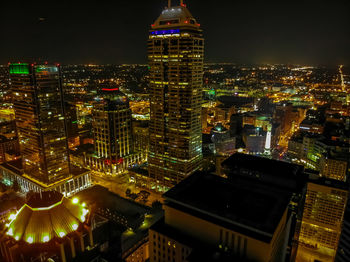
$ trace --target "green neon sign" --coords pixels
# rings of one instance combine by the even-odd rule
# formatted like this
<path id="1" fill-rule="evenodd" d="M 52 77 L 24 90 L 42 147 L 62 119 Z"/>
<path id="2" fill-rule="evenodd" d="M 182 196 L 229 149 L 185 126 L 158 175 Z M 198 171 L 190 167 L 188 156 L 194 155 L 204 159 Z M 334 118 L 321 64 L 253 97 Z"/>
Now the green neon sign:
<path id="1" fill-rule="evenodd" d="M 29 74 L 29 67 L 27 63 L 14 63 L 9 65 L 9 70 L 10 74 Z"/>

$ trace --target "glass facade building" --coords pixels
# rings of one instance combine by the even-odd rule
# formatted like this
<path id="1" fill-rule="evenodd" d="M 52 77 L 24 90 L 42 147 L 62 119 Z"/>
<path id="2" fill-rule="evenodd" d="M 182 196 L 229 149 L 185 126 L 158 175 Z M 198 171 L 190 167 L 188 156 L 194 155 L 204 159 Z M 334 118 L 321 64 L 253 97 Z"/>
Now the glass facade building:
<path id="1" fill-rule="evenodd" d="M 66 178 L 69 174 L 69 162 L 63 102 L 63 94 L 61 85 L 60 72 L 59 66 L 53 65 L 41 65 L 22 63 L 14 63 L 9 65 L 10 79 L 17 128 L 22 158 L 23 169 L 25 174 L 41 183 L 48 185 Z"/>

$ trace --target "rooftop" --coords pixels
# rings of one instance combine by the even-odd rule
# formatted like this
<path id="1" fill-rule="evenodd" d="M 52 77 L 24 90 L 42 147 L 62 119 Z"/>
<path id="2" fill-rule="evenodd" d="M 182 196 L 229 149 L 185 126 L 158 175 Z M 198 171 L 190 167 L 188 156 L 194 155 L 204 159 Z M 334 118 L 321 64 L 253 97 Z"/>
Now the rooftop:
<path id="1" fill-rule="evenodd" d="M 30 244 L 45 243 L 55 239 L 63 238 L 67 235 L 75 231 L 86 221 L 86 217 L 89 211 L 84 208 L 84 204 L 80 204 L 78 199 L 69 200 L 61 194 L 57 192 L 51 191 L 52 192 L 36 193 L 31 196 L 27 203 L 23 205 L 16 215 L 12 215 L 6 234 L 18 241 L 24 241 Z"/>
<path id="2" fill-rule="evenodd" d="M 267 242 L 271 240 L 272 236 L 286 209 L 291 198 L 292 194 L 281 189 L 269 187 L 261 183 L 239 183 L 241 182 L 232 183 L 227 179 L 214 175 L 197 172 L 183 181 L 163 195 L 168 205 L 201 218 L 223 226 L 252 237 Z"/>
<path id="3" fill-rule="evenodd" d="M 273 176 L 281 176 L 281 173 L 285 177 L 296 177 L 303 170 L 302 166 L 282 161 L 256 156 L 240 153 L 236 153 L 227 158 L 224 162 L 223 160 L 222 166 L 226 166 L 228 168 L 237 168 L 237 167 L 250 169 L 264 173 L 267 173 Z"/>
<path id="4" fill-rule="evenodd" d="M 187 8 L 186 5 L 182 4 L 179 6 L 169 6 L 164 9 L 161 14 L 152 26 L 154 28 L 164 28 L 178 26 L 183 26 L 196 27 L 196 29 L 199 25 L 194 18 Z"/>
<path id="5" fill-rule="evenodd" d="M 52 183 L 48 184 L 44 183 L 36 178 L 25 174 L 23 170 L 22 160 L 21 158 L 12 161 L 1 164 L 1 169 L 6 169 L 10 171 L 10 172 L 27 180 L 33 183 L 42 188 L 46 189 L 61 183 L 65 182 L 73 177 L 81 176 L 81 175 L 85 174 L 89 171 L 88 170 L 77 166 L 71 165 L 71 172 L 64 178 L 60 180 L 54 181 Z"/>

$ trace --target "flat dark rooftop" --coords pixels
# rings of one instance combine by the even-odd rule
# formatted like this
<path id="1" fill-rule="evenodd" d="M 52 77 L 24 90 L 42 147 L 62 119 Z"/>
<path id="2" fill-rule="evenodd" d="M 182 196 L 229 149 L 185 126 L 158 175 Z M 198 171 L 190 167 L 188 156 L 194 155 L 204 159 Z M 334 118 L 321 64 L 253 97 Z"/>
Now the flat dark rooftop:
<path id="1" fill-rule="evenodd" d="M 15 173 L 20 174 L 22 173 L 19 171 L 23 169 L 22 163 L 22 159 L 18 159 L 5 163 L 4 163 L 0 165 L 7 169 Z"/>
<path id="2" fill-rule="evenodd" d="M 244 168 L 270 174 L 271 175 L 280 177 L 282 172 L 284 177 L 294 177 L 298 174 L 303 171 L 303 167 L 295 164 L 282 161 L 275 160 L 262 157 L 245 154 L 239 153 L 235 153 L 228 158 L 222 162 L 222 167 L 233 168 L 239 167 L 240 168 Z"/>
<path id="3" fill-rule="evenodd" d="M 264 241 L 269 242 L 287 207 L 292 196 L 291 192 L 264 184 L 258 181 L 244 180 L 231 182 L 227 179 L 214 175 L 197 172 L 183 181 L 163 195 L 167 201 L 168 205 L 220 225 L 230 228 L 235 231 Z"/>

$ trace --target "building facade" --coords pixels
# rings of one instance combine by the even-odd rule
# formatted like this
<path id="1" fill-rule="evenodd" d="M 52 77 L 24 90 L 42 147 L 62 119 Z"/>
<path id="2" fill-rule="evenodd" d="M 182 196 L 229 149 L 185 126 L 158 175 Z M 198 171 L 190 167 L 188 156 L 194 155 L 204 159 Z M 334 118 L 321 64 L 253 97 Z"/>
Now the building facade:
<path id="1" fill-rule="evenodd" d="M 348 196 L 347 189 L 336 186 L 337 182 L 329 180 L 325 183 L 316 183 L 310 182 L 308 183 L 302 219 L 300 231 L 298 249 L 296 259 L 296 261 L 334 261 L 342 228 L 345 208 Z"/>
<path id="2" fill-rule="evenodd" d="M 63 96 L 60 76 L 59 67 L 54 65 L 32 65 L 21 63 L 19 64 L 10 64 L 9 69 L 10 73 L 11 89 L 13 96 L 16 124 L 18 133 L 24 172 L 29 175 L 45 183 L 51 183 L 64 178 L 69 172 L 69 162 L 63 102 Z"/>
<path id="3" fill-rule="evenodd" d="M 150 122 L 149 126 L 150 138 L 150 151 L 148 159 L 149 167 L 149 176 L 154 182 L 158 190 L 166 190 L 179 182 L 184 178 L 200 168 L 202 156 L 201 125 L 201 114 L 204 46 L 204 40 L 200 26 L 189 12 L 185 5 L 173 6 L 168 5 L 162 12 L 149 31 L 148 50 L 148 58 L 150 69 L 150 82 L 149 86 L 150 104 Z"/>
<path id="4" fill-rule="evenodd" d="M 149 229 L 149 253 L 151 262 L 162 261 L 173 261 L 177 262 L 190 261 L 284 261 L 288 235 L 290 228 L 290 215 L 288 211 L 288 202 L 290 194 L 277 189 L 262 193 L 260 186 L 253 188 L 249 183 L 232 183 L 227 179 L 215 175 L 211 175 L 198 172 L 190 176 L 167 192 L 163 196 L 166 200 L 163 208 L 165 212 L 164 219 L 159 221 Z M 249 212 L 248 205 L 255 212 Z M 277 202 L 266 201 L 273 198 Z M 274 205 L 275 209 L 271 209 L 269 205 Z M 220 260 L 220 256 L 227 259 Z"/>
<path id="5" fill-rule="evenodd" d="M 15 119 L 20 147 L 21 160 L 15 160 L 1 165 L 0 171 L 3 177 L 12 182 L 16 181 L 21 187 L 21 191 L 27 192 L 31 190 L 35 192 L 50 190 L 57 190 L 66 196 L 73 194 L 91 185 L 90 173 L 84 169 L 71 166 L 69 156 L 67 134 L 67 127 L 65 117 L 63 93 L 62 89 L 60 69 L 59 65 L 16 63 L 9 64 L 10 83 L 13 99 L 13 105 L 15 113 Z"/>
<path id="6" fill-rule="evenodd" d="M 102 88 L 101 95 L 94 104 L 92 113 L 93 119 L 93 130 L 95 151 L 97 162 L 103 162 L 101 166 L 103 171 L 108 171 L 112 174 L 118 173 L 125 169 L 123 163 L 125 159 L 130 158 L 133 152 L 132 125 L 131 111 L 129 105 L 129 103 L 126 95 L 120 92 L 118 88 Z"/>
<path id="7" fill-rule="evenodd" d="M 329 157 L 322 155 L 320 159 L 320 171 L 321 175 L 325 177 L 342 181 L 346 181 L 347 175 L 347 168 L 348 164 L 347 161 L 342 160 Z"/>
<path id="8" fill-rule="evenodd" d="M 350 261 L 350 203 L 348 198 L 348 200 L 347 207 L 345 211 L 344 217 L 344 221 L 342 229 L 342 232 L 339 241 L 338 248 L 335 261 L 338 262 L 343 262 Z"/>

